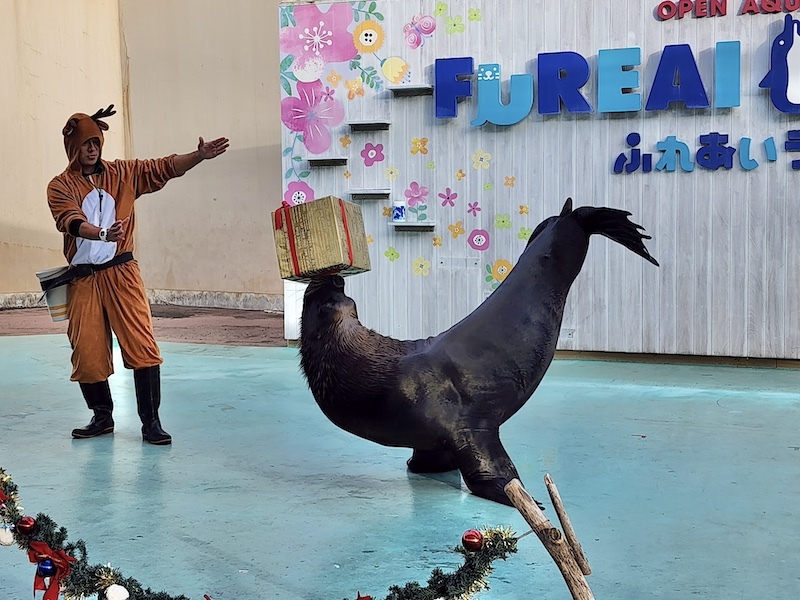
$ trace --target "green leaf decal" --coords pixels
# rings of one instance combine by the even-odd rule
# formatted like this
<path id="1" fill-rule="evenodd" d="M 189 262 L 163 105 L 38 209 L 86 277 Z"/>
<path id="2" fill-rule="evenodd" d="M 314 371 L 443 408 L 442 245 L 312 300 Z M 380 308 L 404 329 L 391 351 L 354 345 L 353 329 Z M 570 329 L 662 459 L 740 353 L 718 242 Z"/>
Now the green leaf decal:
<path id="1" fill-rule="evenodd" d="M 280 71 L 285 72 L 289 71 L 294 61 L 295 56 L 291 55 L 287 55 L 280 63 Z"/>
<path id="2" fill-rule="evenodd" d="M 287 79 L 283 76 L 281 76 L 281 85 L 284 91 L 286 92 L 287 96 L 291 96 L 292 92 L 291 85 L 288 79 Z"/>

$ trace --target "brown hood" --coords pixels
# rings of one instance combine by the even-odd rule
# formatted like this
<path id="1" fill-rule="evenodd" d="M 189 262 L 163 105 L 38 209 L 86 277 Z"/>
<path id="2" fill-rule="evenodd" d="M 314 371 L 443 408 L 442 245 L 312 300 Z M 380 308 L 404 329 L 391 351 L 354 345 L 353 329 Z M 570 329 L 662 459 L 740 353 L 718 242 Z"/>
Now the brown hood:
<path id="1" fill-rule="evenodd" d="M 100 109 L 91 116 L 83 113 L 76 113 L 71 116 L 62 130 L 65 149 L 69 162 L 68 170 L 81 171 L 81 166 L 78 161 L 80 150 L 83 143 L 92 138 L 100 138 L 100 153 L 101 157 L 104 140 L 103 131 L 108 130 L 108 125 L 99 119 L 114 115 L 113 104 L 106 109 Z"/>

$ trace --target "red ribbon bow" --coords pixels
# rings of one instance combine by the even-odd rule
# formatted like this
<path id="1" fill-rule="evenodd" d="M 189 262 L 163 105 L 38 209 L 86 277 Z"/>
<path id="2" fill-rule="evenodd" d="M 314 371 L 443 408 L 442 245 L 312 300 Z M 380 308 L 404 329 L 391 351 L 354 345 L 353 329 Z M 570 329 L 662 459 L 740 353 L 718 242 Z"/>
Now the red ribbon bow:
<path id="1" fill-rule="evenodd" d="M 1 489 L 0 492 L 0 502 L 4 502 L 11 499 L 10 497 L 5 494 Z"/>
<path id="2" fill-rule="evenodd" d="M 54 575 L 50 577 L 50 581 L 49 586 L 45 583 L 44 578 L 37 573 L 34 580 L 34 595 L 37 590 L 44 590 L 43 600 L 58 600 L 61 580 L 67 577 L 70 573 L 71 568 L 69 564 L 78 560 L 62 550 L 52 550 L 46 543 L 39 541 L 30 541 L 28 554 L 30 562 L 37 564 L 46 558 L 48 558 L 53 562 L 55 569 Z"/>

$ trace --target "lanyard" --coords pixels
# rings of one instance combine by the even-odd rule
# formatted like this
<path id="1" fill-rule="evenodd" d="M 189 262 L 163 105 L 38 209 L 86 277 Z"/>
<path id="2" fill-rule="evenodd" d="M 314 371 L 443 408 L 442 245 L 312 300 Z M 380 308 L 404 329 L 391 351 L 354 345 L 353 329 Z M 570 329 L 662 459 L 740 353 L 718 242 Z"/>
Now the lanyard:
<path id="1" fill-rule="evenodd" d="M 88 177 L 90 182 L 98 193 L 99 197 L 99 222 L 98 226 L 102 227 L 102 211 L 103 191 L 101 187 L 99 187 L 94 183 L 93 176 L 90 174 Z"/>

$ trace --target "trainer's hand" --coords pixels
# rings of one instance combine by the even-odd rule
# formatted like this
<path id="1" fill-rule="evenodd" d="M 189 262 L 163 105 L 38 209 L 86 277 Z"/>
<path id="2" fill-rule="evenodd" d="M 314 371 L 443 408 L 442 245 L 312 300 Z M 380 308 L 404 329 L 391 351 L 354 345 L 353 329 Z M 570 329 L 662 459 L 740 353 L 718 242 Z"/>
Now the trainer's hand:
<path id="1" fill-rule="evenodd" d="M 206 143 L 203 138 L 200 136 L 197 150 L 198 154 L 202 160 L 212 159 L 224 153 L 229 146 L 229 142 L 228 138 L 222 137 Z"/>
<path id="2" fill-rule="evenodd" d="M 130 217 L 123 220 L 117 220 L 108 230 L 106 239 L 110 242 L 121 242 L 125 240 L 127 227 L 129 223 Z"/>

